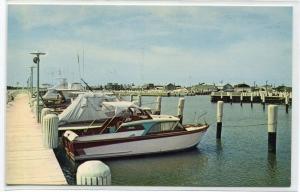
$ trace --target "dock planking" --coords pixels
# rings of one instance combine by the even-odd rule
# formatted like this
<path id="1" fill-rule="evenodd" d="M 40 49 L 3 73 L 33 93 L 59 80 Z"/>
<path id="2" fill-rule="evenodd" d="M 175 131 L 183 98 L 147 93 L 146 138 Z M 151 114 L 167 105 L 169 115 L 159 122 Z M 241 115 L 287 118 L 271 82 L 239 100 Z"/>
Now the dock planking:
<path id="1" fill-rule="evenodd" d="M 29 99 L 27 94 L 19 94 L 11 104 L 7 105 L 6 116 L 6 160 L 5 165 L 6 183 L 8 185 L 68 185 L 59 164 L 52 149 L 43 148 L 42 133 L 41 125 L 37 123 L 31 110 L 28 103 Z"/>

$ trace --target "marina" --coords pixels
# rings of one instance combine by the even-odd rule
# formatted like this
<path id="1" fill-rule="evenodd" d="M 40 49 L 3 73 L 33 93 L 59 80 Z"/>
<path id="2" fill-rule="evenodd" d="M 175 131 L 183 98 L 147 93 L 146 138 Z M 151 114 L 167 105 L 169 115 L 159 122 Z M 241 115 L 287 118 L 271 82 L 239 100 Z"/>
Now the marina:
<path id="1" fill-rule="evenodd" d="M 154 190 L 158 187 L 174 187 L 170 190 L 197 190 L 203 186 L 213 190 L 222 187 L 240 187 L 270 190 L 274 187 L 286 191 L 295 189 L 295 167 L 294 158 L 295 130 L 294 124 L 298 92 L 294 87 L 293 54 L 293 7 L 285 6 L 256 7 L 250 6 L 196 6 L 140 5 L 136 6 L 88 4 L 64 5 L 13 4 L 8 8 L 6 97 L 5 116 L 5 182 L 7 189 L 29 186 L 74 189 L 98 189 L 102 190 L 129 187 L 147 187 Z"/>

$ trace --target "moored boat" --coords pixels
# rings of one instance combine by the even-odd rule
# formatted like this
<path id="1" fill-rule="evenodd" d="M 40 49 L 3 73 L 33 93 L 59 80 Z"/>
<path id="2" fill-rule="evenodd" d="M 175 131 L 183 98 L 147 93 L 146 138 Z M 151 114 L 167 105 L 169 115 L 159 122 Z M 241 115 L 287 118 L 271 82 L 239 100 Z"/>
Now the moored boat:
<path id="1" fill-rule="evenodd" d="M 171 115 L 151 115 L 144 111 L 131 105 L 130 104 L 129 111 L 134 112 L 138 111 L 141 115 L 135 115 L 124 118 L 124 116 L 112 118 L 109 123 L 102 127 L 97 134 L 87 135 L 82 135 L 80 136 L 72 131 L 66 131 L 63 136 L 63 142 L 66 152 L 73 160 L 98 159 L 146 154 L 167 152 L 181 150 L 197 146 L 210 125 L 204 124 L 197 124 L 181 125 L 179 118 Z M 128 118 L 132 118 L 129 121 Z"/>
<path id="2" fill-rule="evenodd" d="M 84 133 L 85 134 L 93 133 L 97 129 L 102 126 L 105 121 L 113 117 L 115 113 L 110 109 L 102 104 L 103 102 L 112 101 L 117 101 L 116 97 L 110 96 L 105 95 L 107 94 L 99 93 L 87 92 L 82 94 L 81 94 L 59 115 L 59 125 L 58 129 L 59 131 L 59 135 L 61 135 L 67 130 L 72 130 L 78 134 Z"/>

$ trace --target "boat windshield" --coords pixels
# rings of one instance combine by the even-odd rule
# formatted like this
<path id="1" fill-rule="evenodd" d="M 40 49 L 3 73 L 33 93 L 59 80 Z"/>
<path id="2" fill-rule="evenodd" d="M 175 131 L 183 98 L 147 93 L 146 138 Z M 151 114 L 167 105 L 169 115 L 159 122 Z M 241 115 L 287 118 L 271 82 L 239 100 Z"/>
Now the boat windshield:
<path id="1" fill-rule="evenodd" d="M 136 124 L 134 125 L 122 126 L 115 132 L 122 132 L 131 131 L 140 130 L 144 130 L 144 126 L 141 124 Z"/>
<path id="2" fill-rule="evenodd" d="M 154 124 L 149 130 L 147 134 L 151 134 L 165 132 L 175 131 L 184 130 L 183 126 L 177 121 L 169 121 L 167 122 L 159 122 Z"/>

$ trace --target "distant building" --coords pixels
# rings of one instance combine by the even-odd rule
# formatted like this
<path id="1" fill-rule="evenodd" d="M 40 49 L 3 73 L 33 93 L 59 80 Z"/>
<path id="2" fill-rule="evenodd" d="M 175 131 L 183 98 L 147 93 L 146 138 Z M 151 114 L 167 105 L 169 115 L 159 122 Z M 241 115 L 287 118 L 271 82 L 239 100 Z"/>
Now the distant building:
<path id="1" fill-rule="evenodd" d="M 237 92 L 251 92 L 251 90 L 252 90 L 250 86 L 244 83 L 240 84 L 234 85 L 234 91 Z"/>
<path id="2" fill-rule="evenodd" d="M 155 88 L 153 89 L 159 90 L 163 90 L 164 88 L 164 86 L 160 85 L 155 85 Z"/>
<path id="3" fill-rule="evenodd" d="M 149 84 L 145 84 L 141 87 L 145 90 L 148 90 L 156 88 L 155 87 L 153 83 L 147 83 Z"/>
<path id="4" fill-rule="evenodd" d="M 123 85 L 122 84 L 114 83 L 107 83 L 107 85 L 105 85 L 105 89 L 108 90 L 123 90 Z"/>
<path id="5" fill-rule="evenodd" d="M 194 92 L 209 92 L 218 91 L 218 89 L 215 85 L 203 84 L 199 84 L 194 86 L 190 89 Z"/>
<path id="6" fill-rule="evenodd" d="M 84 90 L 84 87 L 80 84 L 82 83 L 72 83 L 71 85 L 70 83 L 69 89 L 76 90 Z"/>
<path id="7" fill-rule="evenodd" d="M 186 88 L 180 88 L 175 90 L 174 89 L 173 93 L 184 94 L 189 93 L 188 89 Z"/>
<path id="8" fill-rule="evenodd" d="M 225 84 L 222 89 L 223 89 L 224 92 L 233 92 L 234 91 L 234 87 L 233 86 L 229 84 Z"/>
<path id="9" fill-rule="evenodd" d="M 164 87 L 166 88 L 164 89 L 169 90 L 174 90 L 178 87 L 174 84 L 170 83 Z"/>
<path id="10" fill-rule="evenodd" d="M 258 87 L 260 91 L 267 91 L 265 90 L 269 91 L 272 91 L 273 89 L 272 85 L 262 85 L 264 86 L 260 86 Z"/>
<path id="11" fill-rule="evenodd" d="M 275 88 L 276 91 L 285 92 L 292 92 L 292 87 L 288 87 L 283 85 L 281 86 L 279 86 Z"/>
<path id="12" fill-rule="evenodd" d="M 223 86 L 225 85 L 218 84 L 220 85 L 216 85 L 216 87 L 218 91 L 223 91 Z"/>

